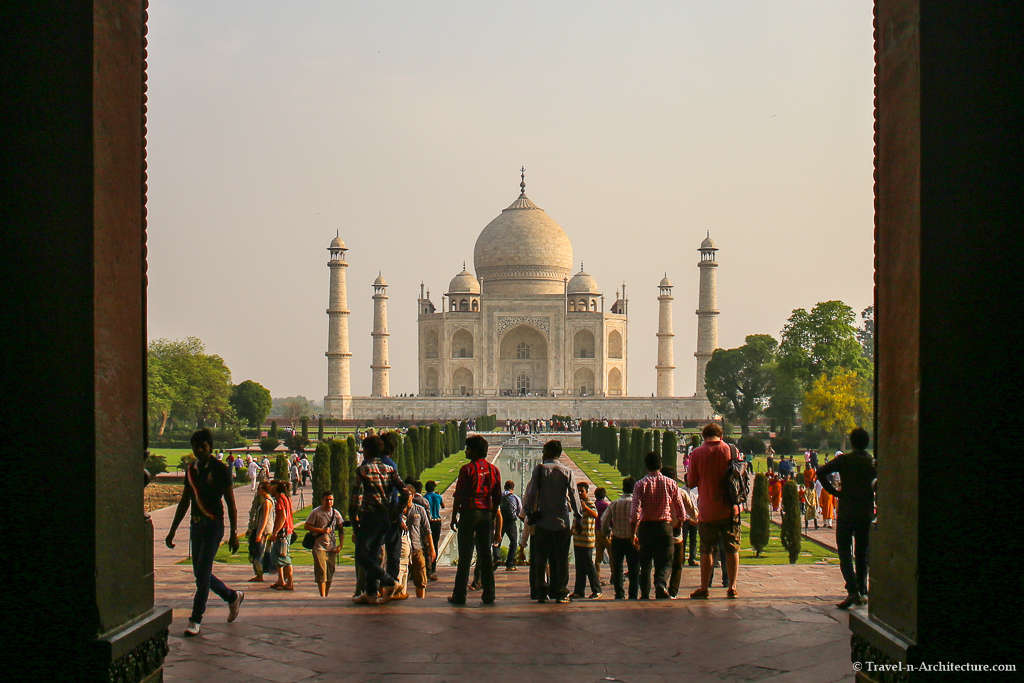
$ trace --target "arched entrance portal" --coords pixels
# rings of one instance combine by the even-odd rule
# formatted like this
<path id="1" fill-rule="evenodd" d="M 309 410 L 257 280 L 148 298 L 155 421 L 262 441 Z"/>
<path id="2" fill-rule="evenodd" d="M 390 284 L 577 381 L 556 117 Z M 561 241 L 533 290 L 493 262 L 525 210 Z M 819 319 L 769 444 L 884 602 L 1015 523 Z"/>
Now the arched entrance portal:
<path id="1" fill-rule="evenodd" d="M 502 395 L 529 395 L 546 394 L 548 390 L 548 346 L 546 337 L 541 331 L 529 325 L 523 324 L 509 330 L 503 335 L 499 344 L 499 359 L 498 364 L 499 390 Z"/>

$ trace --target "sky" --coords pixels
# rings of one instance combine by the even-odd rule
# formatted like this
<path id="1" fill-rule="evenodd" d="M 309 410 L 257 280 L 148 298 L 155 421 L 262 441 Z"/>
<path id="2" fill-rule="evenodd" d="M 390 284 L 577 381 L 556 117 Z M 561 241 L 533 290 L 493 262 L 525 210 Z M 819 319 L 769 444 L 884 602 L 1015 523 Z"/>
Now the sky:
<path id="1" fill-rule="evenodd" d="M 521 165 L 526 167 L 527 195 L 563 227 L 573 244 L 574 260 L 595 277 L 610 304 L 623 281 L 630 295 L 628 393 L 646 396 L 656 389 L 657 285 L 665 272 L 674 283 L 676 395 L 694 394 L 699 245 L 709 231 L 718 246 L 719 346 L 738 347 L 748 334 L 779 334 L 792 310 L 839 298 L 859 312 L 873 301 L 872 117 L 873 63 L 871 3 L 849 0 L 582 2 L 391 1 L 215 2 L 154 0 L 149 9 L 147 157 L 148 161 L 149 338 L 199 338 L 231 368 L 233 381 L 256 380 L 277 396 L 303 395 L 319 402 L 326 391 L 328 244 L 339 233 L 347 245 L 353 395 L 369 395 L 373 281 L 381 271 L 389 284 L 391 393 L 417 392 L 416 299 L 423 280 L 437 303 L 464 260 L 472 271 L 473 246 L 482 228 L 518 197 Z"/>

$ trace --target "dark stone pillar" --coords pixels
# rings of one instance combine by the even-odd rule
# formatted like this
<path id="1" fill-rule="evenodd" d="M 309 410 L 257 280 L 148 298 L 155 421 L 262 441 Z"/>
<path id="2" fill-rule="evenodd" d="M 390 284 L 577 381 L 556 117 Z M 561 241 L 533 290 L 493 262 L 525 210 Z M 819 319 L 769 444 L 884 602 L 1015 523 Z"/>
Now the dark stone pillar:
<path id="1" fill-rule="evenodd" d="M 153 606 L 152 526 L 143 512 L 143 455 L 145 447 L 145 7 L 141 0 L 37 1 L 3 4 L 0 67 L 3 71 L 5 175 L 2 194 L 5 270 L 11 275 L 17 304 L 4 320 L 5 389 L 11 399 L 7 416 L 9 455 L 4 461 L 10 490 L 18 492 L 9 513 L 20 532 L 6 551 L 10 575 L 6 582 L 5 675 L 13 658 L 17 680 L 159 680 L 171 612 Z"/>
<path id="2" fill-rule="evenodd" d="M 1018 356 L 1020 244 L 1024 213 L 1021 192 L 1024 149 L 1022 2 L 921 2 L 917 0 L 876 1 L 876 284 L 878 524 L 871 549 L 870 610 L 851 614 L 853 661 L 862 663 L 861 680 L 912 680 L 930 678 L 928 674 L 882 673 L 868 663 L 1019 664 L 1020 643 L 1007 633 L 1019 619 L 1021 600 L 1016 578 L 1021 546 L 1021 469 L 1017 443 L 1022 365 Z"/>

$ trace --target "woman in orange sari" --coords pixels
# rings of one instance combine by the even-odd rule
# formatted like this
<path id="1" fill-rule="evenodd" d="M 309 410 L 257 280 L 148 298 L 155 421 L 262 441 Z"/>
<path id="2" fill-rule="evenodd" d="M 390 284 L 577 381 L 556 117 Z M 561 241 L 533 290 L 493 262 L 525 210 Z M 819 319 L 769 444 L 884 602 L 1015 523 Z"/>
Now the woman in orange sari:
<path id="1" fill-rule="evenodd" d="M 773 475 L 769 484 L 769 496 L 773 513 L 774 512 L 778 512 L 780 506 L 782 490 L 782 484 L 780 479 Z"/>
<path id="2" fill-rule="evenodd" d="M 834 509 L 834 497 L 823 488 L 820 493 L 819 501 L 822 512 L 822 516 L 824 520 L 825 526 L 829 528 L 833 527 Z"/>

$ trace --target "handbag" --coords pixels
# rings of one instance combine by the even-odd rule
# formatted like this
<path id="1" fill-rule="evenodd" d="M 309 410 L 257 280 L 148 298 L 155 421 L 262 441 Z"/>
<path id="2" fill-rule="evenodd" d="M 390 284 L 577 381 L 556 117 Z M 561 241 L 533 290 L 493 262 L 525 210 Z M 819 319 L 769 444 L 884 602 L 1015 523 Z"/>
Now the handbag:
<path id="1" fill-rule="evenodd" d="M 302 540 L 302 546 L 308 550 L 312 550 L 315 544 L 316 539 L 318 535 L 307 531 Z M 329 534 L 332 527 L 336 527 L 337 511 L 335 510 L 330 523 L 327 528 Z"/>

